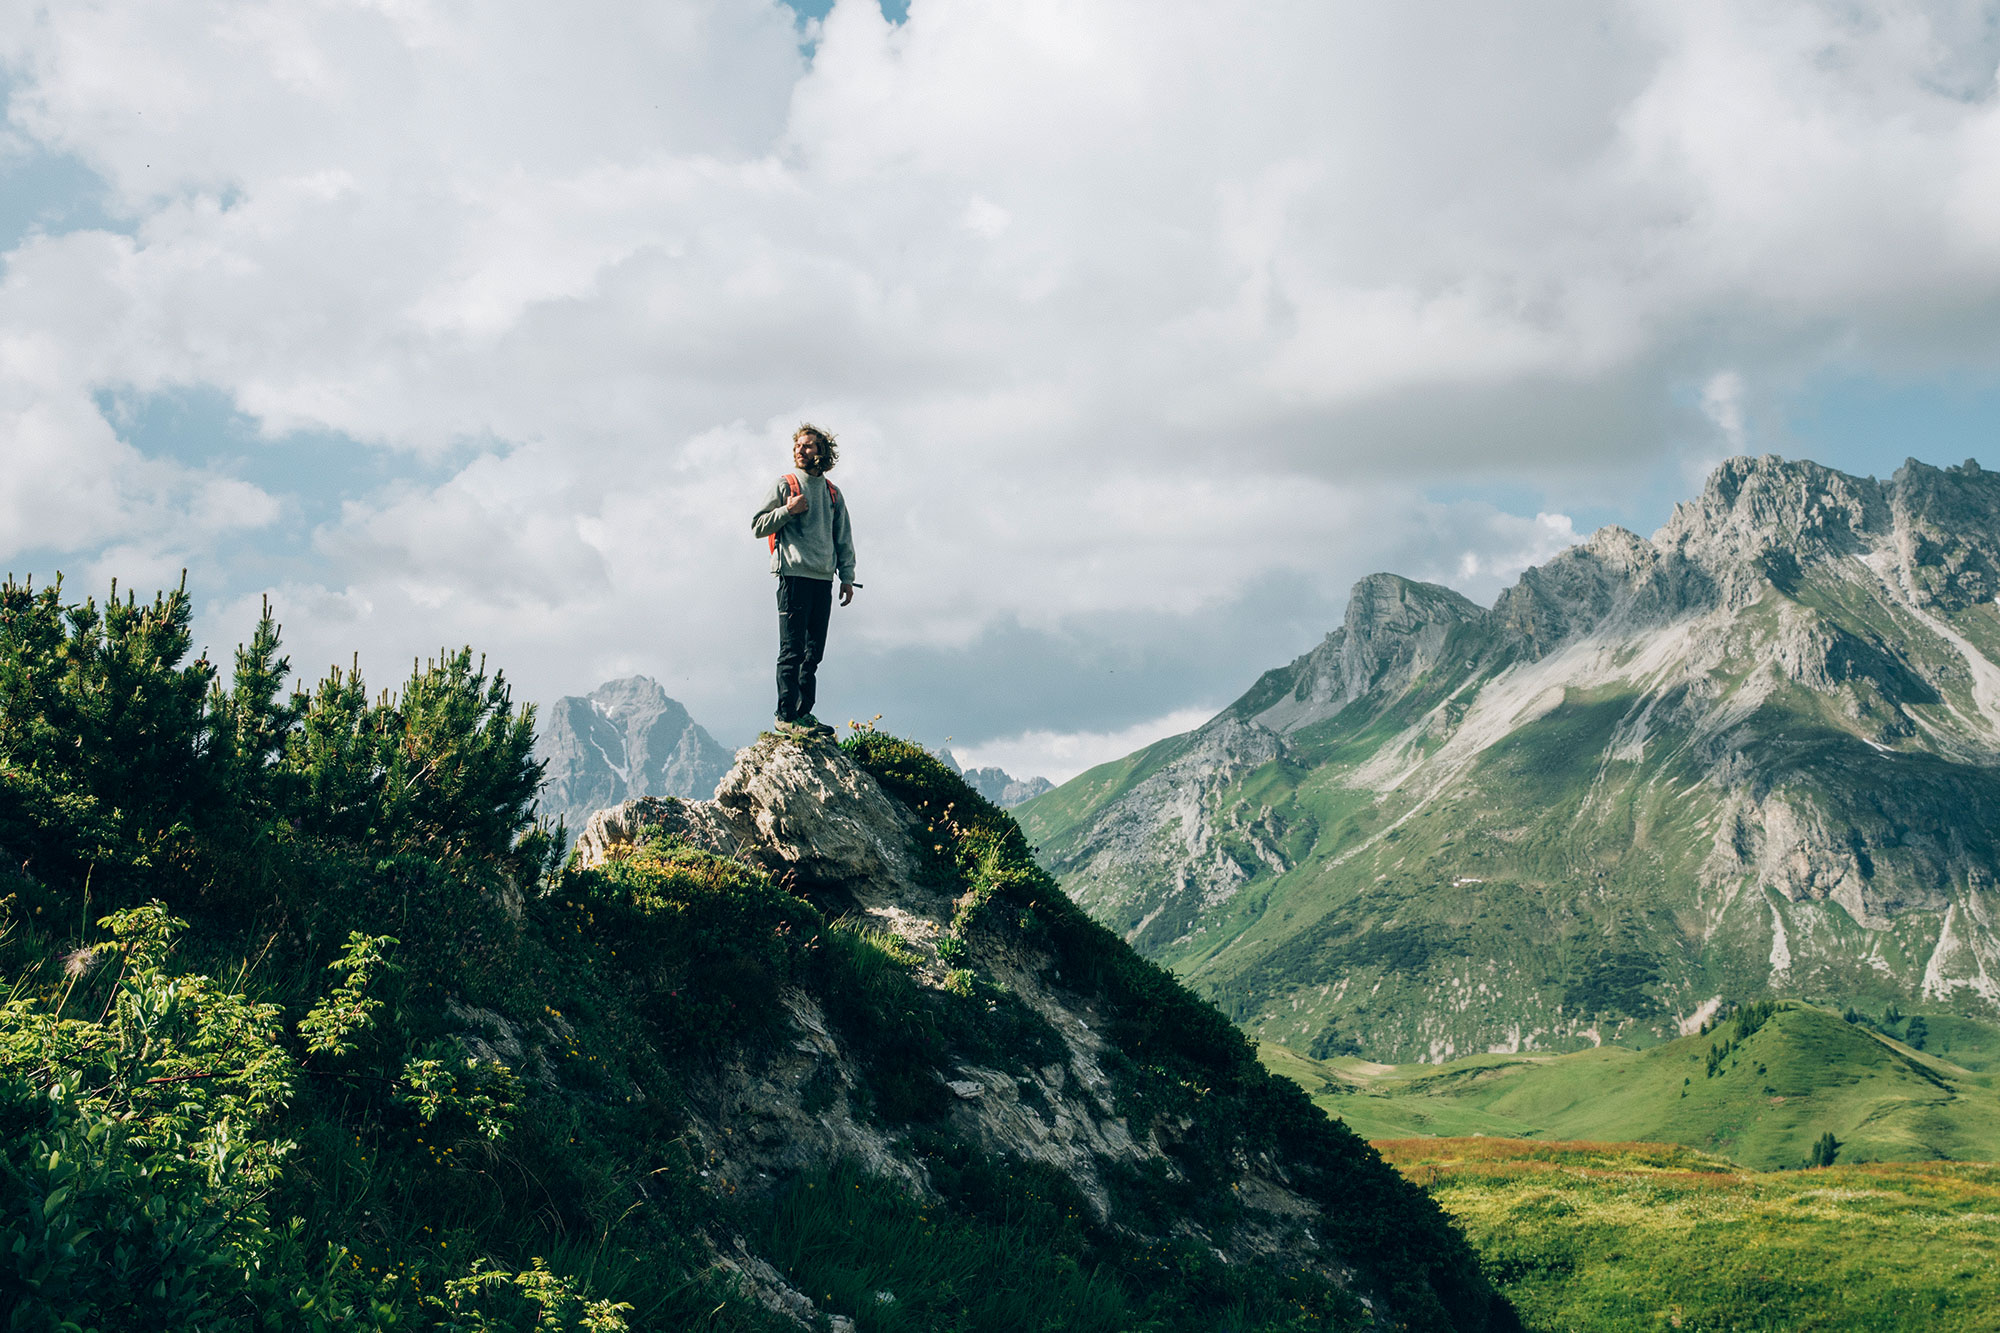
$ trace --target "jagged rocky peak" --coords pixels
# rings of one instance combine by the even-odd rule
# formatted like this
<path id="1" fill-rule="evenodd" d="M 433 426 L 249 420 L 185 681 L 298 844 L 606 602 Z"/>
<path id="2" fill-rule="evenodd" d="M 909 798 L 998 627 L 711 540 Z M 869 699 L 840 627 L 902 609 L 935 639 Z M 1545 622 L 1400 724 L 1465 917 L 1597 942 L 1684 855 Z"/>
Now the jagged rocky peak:
<path id="1" fill-rule="evenodd" d="M 1890 489 L 1897 550 L 1911 594 L 1921 602 L 1954 611 L 2000 596 L 2000 474 L 1986 471 L 1970 458 L 1961 466 L 1939 469 L 1910 458 L 1894 476 Z"/>
<path id="2" fill-rule="evenodd" d="M 654 679 L 636 675 L 603 683 L 585 696 L 567 696 L 542 709 L 535 755 L 547 764 L 541 802 L 544 813 L 565 818 L 573 835 L 593 811 L 638 796 L 708 796 L 729 766 L 731 756 Z"/>
<path id="3" fill-rule="evenodd" d="M 1532 659 L 1540 657 L 1564 641 L 1614 622 L 1629 624 L 1655 623 L 1710 606 L 1717 595 L 1712 577 L 1677 550 L 1666 550 L 1620 526 L 1605 526 L 1583 543 L 1522 574 L 1518 583 L 1501 594 L 1492 613 L 1494 623 Z"/>
<path id="4" fill-rule="evenodd" d="M 1668 522 L 1655 537 L 1655 544 L 1710 566 L 1759 563 L 1776 548 L 1795 558 L 1858 550 L 1866 534 L 1885 534 L 1890 525 L 1889 498 L 1882 484 L 1872 478 L 1855 477 L 1813 462 L 1767 455 L 1726 459 L 1710 475 L 1699 498 L 1677 505 Z"/>
<path id="5" fill-rule="evenodd" d="M 1448 633 L 1459 624 L 1481 620 L 1487 613 L 1464 596 L 1441 585 L 1420 582 L 1384 572 L 1361 579 L 1353 588 L 1343 626 L 1345 643 L 1342 655 L 1343 693 L 1351 699 L 1381 684 L 1392 674 L 1404 681 L 1414 676 L 1433 659 Z"/>
<path id="6" fill-rule="evenodd" d="M 1291 732 L 1328 717 L 1375 688 L 1400 688 L 1436 661 L 1452 631 L 1461 624 L 1480 622 L 1488 613 L 1451 588 L 1379 572 L 1359 580 L 1352 589 L 1343 625 L 1288 667 L 1270 673 L 1226 717 L 1246 717 L 1273 731 Z"/>
<path id="7" fill-rule="evenodd" d="M 1683 556 L 1711 573 L 1729 605 L 1741 606 L 1757 599 L 1770 581 L 1784 586 L 1804 568 L 1829 559 L 1860 557 L 1892 563 L 1903 590 L 1917 603 L 1957 611 L 2000 594 L 2000 478 L 1972 461 L 1941 469 L 1910 458 L 1888 482 L 1849 475 L 1813 462 L 1767 456 L 1729 459 L 1715 469 L 1700 498 L 1681 504 L 1653 540 L 1662 551 Z"/>

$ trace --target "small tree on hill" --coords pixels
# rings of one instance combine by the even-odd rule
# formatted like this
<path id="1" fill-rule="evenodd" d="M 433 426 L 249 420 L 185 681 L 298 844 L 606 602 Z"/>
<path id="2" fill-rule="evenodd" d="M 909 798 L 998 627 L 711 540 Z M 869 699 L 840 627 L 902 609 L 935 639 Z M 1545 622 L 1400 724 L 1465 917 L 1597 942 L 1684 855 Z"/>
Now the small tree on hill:
<path id="1" fill-rule="evenodd" d="M 1812 1168 L 1829 1167 L 1834 1163 L 1842 1145 L 1831 1131 L 1825 1131 L 1814 1144 L 1809 1164 Z"/>
<path id="2" fill-rule="evenodd" d="M 1914 1015 L 1909 1018 L 1904 1038 L 1906 1044 L 1917 1050 L 1923 1050 L 1928 1036 L 1927 1022 L 1922 1015 Z"/>

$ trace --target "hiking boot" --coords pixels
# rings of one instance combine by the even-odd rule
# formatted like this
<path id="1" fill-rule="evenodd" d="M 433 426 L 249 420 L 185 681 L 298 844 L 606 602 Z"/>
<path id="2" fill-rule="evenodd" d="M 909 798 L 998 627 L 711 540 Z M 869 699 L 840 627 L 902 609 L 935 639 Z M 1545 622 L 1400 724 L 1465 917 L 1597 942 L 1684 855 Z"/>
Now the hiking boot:
<path id="1" fill-rule="evenodd" d="M 830 739 L 835 737 L 837 733 L 835 728 L 820 721 L 812 714 L 808 713 L 797 719 L 794 725 L 803 728 L 811 733 Z"/>

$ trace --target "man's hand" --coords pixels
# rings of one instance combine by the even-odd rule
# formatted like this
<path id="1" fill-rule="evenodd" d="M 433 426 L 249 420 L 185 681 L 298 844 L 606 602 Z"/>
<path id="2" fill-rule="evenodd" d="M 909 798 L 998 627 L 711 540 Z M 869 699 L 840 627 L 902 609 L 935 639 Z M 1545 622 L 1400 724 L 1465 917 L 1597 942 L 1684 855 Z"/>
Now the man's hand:
<path id="1" fill-rule="evenodd" d="M 855 589 L 858 585 L 847 583 L 841 583 L 839 591 L 839 604 L 845 606 L 851 603 Z"/>
<path id="2" fill-rule="evenodd" d="M 794 495 L 789 498 L 785 506 L 786 512 L 795 516 L 805 514 L 809 508 L 809 501 L 803 490 L 798 494 Z"/>

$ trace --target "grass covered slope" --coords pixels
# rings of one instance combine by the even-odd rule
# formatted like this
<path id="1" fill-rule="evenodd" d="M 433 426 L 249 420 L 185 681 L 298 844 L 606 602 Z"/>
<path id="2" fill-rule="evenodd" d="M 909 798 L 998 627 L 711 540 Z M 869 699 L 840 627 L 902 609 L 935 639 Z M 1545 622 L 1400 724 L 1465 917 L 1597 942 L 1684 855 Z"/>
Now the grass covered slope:
<path id="1" fill-rule="evenodd" d="M 1489 1270 L 1537 1333 L 1652 1333 L 1768 1329 L 1799 1333 L 1924 1333 L 1944 1329 L 1976 1333 L 2000 1329 L 2000 1169 L 1990 1165 L 1886 1164 L 1753 1174 L 1684 1148 L 1642 1143 L 1527 1143 L 1486 1139 L 1423 1139 L 1379 1145 L 1401 1170 L 1425 1187 L 1466 1227 Z"/>
<path id="2" fill-rule="evenodd" d="M 0 841 L 8 870 L 0 893 L 0 1232 L 0 1301 L 17 1329 L 308 1328 L 528 1330 L 809 1328 L 838 1313 L 863 1330 L 1270 1330 L 1366 1326 L 1365 1295 L 1408 1328 L 1505 1331 L 1516 1324 L 1436 1205 L 1289 1085 L 1264 1074 L 1231 1024 L 1068 904 L 1032 861 L 1018 827 L 912 745 L 865 735 L 819 761 L 856 791 L 878 781 L 902 821 L 870 836 L 927 834 L 903 850 L 950 911 L 931 965 L 851 911 L 851 890 L 649 835 L 597 866 L 552 864 L 553 838 L 532 826 L 532 718 L 465 651 L 418 669 L 398 693 L 373 696 L 348 672 L 287 697 L 275 625 L 262 624 L 227 686 L 189 653 L 185 597 L 102 608 L 8 585 L 0 596 Z M 995 1151 L 979 1125 L 1053 1114 L 1064 1097 L 1103 1108 L 1049 1127 L 1127 1145 L 1133 1170 L 1099 1172 L 1116 1210 L 1096 1208 L 1074 1173 Z M 1309 1223 L 1338 1264 L 1309 1264 L 1269 1240 L 1294 1226 L 1236 1188 L 1275 1174 L 1319 1212 Z M 1087 1023 L 1103 1084 L 1085 1086 L 1055 1024 Z M 1008 983 L 1036 968 L 1077 1009 L 1034 1011 Z M 966 1070 L 1008 1075 L 980 1090 Z"/>
<path id="3" fill-rule="evenodd" d="M 1745 1008 L 1706 1031 L 1643 1050 L 1610 1046 L 1561 1056 L 1476 1056 L 1441 1066 L 1382 1066 L 1351 1059 L 1315 1062 L 1271 1045 L 1259 1048 L 1270 1067 L 1302 1083 L 1320 1106 L 1371 1140 L 1427 1135 L 1647 1141 L 1688 1145 L 1755 1169 L 1793 1168 L 1806 1164 L 1822 1134 L 1835 1134 L 1845 1161 L 2000 1160 L 2000 1094 L 1993 1071 L 1970 1069 L 1814 1006 L 1766 1003 Z M 1983 1065 L 1985 1046 L 1967 1043 L 1965 1057 Z"/>
<path id="4" fill-rule="evenodd" d="M 1393 1174 L 1366 1145 L 1316 1111 L 1293 1086 L 1264 1072 L 1244 1037 L 1225 1018 L 1076 908 L 1038 866 L 1018 825 L 918 747 L 891 738 L 863 734 L 845 747 L 906 808 L 924 817 L 950 870 L 951 920 L 937 950 L 943 959 L 967 964 L 968 985 L 1055 999 L 1104 1043 L 1100 1056 L 1120 1125 L 1138 1142 L 1160 1144 L 1162 1156 L 1110 1174 L 1113 1219 L 1158 1254 L 1174 1235 L 1198 1235 L 1221 1252 L 1271 1246 L 1273 1258 L 1294 1248 L 1243 1202 L 1278 1180 L 1316 1215 L 1310 1230 L 1405 1322 L 1458 1326 L 1510 1326 L 1427 1199 L 1402 1193 Z M 992 1155 L 975 1173 L 1010 1169 Z M 981 1059 L 1006 1064 L 1008 1051 L 988 1049 Z M 1310 1270 L 1296 1269 L 1284 1280 L 1309 1284 Z M 1252 1323 L 1252 1306 L 1232 1317 Z"/>

